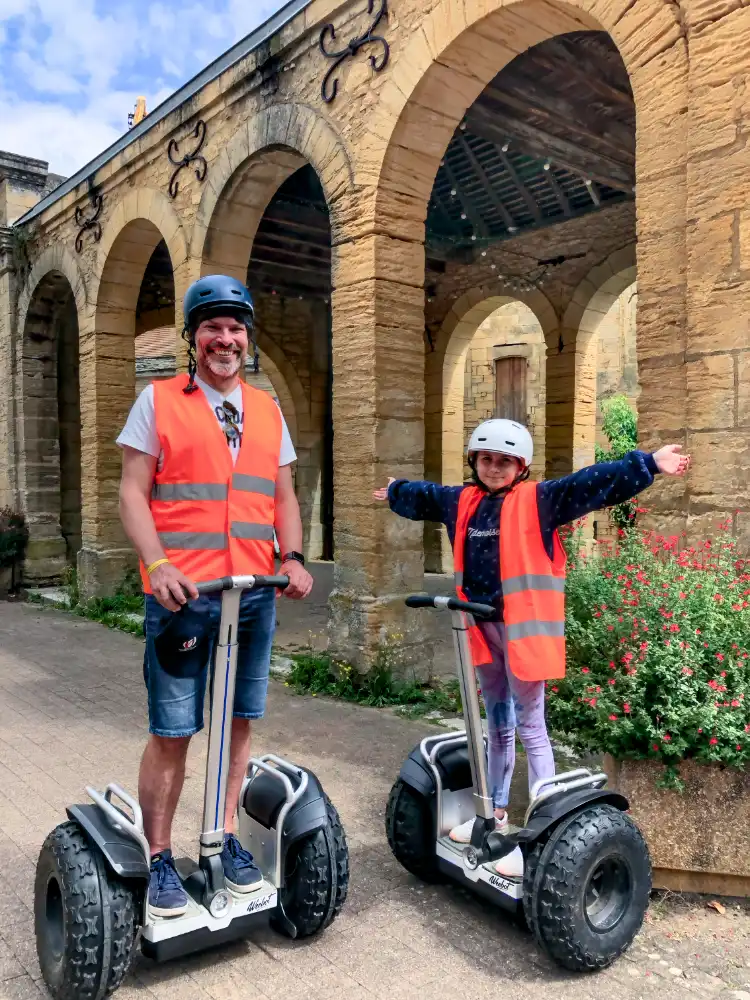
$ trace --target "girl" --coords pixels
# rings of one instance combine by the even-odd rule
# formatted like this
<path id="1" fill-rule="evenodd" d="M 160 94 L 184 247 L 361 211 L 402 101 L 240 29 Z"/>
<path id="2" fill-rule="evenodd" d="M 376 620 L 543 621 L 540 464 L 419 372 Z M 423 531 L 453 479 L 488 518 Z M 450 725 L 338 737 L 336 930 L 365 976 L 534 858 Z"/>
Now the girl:
<path id="1" fill-rule="evenodd" d="M 516 728 L 527 755 L 530 789 L 538 779 L 554 776 L 555 766 L 544 717 L 545 681 L 564 676 L 564 592 L 565 558 L 557 528 L 595 510 L 627 501 L 652 484 L 655 473 L 684 476 L 691 459 L 681 454 L 681 445 L 668 445 L 652 454 L 634 450 L 619 461 L 597 464 L 557 480 L 527 482 L 534 449 L 528 429 L 508 419 L 492 419 L 481 424 L 472 434 L 467 448 L 473 482 L 455 487 L 389 478 L 388 486 L 373 493 L 375 500 L 388 501 L 392 510 L 407 519 L 438 521 L 446 526 L 453 547 L 457 594 L 463 599 L 495 606 L 494 620 L 479 623 L 470 631 L 470 643 L 488 719 L 489 779 L 498 830 L 507 830 L 510 780 L 514 769 Z M 507 877 L 523 874 L 522 852 L 518 849 L 498 862 L 496 872 Z M 469 843 L 474 818 L 450 831 L 453 841 Z"/>

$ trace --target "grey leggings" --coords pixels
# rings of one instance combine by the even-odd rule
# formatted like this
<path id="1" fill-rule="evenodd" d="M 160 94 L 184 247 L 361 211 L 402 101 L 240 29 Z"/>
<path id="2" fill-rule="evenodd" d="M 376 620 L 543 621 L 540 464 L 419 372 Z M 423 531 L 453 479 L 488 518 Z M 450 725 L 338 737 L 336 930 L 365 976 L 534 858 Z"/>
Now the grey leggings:
<path id="1" fill-rule="evenodd" d="M 555 776 L 555 766 L 544 716 L 545 681 L 523 681 L 516 677 L 508 667 L 505 627 L 502 623 L 481 623 L 480 627 L 492 653 L 492 663 L 476 669 L 485 705 L 488 723 L 489 761 L 489 783 L 494 807 L 505 809 L 509 802 L 510 785 L 515 763 L 515 733 L 517 729 L 527 756 L 529 773 L 529 790 L 538 779 Z"/>

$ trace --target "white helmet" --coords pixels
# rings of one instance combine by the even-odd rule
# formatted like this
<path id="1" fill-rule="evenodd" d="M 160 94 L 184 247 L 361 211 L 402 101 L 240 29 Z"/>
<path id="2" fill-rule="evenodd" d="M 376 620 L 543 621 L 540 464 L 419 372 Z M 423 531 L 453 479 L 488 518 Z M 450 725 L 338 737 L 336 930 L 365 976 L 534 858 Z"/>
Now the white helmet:
<path id="1" fill-rule="evenodd" d="M 533 459 L 533 440 L 528 430 L 517 422 L 507 419 L 490 419 L 480 424 L 473 432 L 470 438 L 467 451 L 469 456 L 479 451 L 498 453 L 518 458 L 523 462 L 525 467 L 529 467 Z"/>

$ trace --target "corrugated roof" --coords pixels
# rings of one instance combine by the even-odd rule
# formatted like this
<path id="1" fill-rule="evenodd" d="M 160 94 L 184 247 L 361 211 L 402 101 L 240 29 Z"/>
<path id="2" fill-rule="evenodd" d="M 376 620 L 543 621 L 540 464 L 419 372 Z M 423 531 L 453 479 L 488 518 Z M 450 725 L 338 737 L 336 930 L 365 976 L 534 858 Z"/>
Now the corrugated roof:
<path id="1" fill-rule="evenodd" d="M 148 331 L 135 337 L 135 358 L 175 357 L 176 351 L 176 332 L 175 327 L 165 326 Z"/>

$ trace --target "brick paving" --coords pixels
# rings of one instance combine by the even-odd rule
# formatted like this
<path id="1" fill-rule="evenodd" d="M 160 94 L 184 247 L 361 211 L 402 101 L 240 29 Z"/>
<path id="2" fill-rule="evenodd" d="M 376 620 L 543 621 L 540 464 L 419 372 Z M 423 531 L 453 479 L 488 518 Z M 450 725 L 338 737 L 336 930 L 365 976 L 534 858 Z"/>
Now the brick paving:
<path id="1" fill-rule="evenodd" d="M 425 731 L 425 726 L 384 712 L 294 695 L 280 683 L 272 681 L 267 718 L 257 728 L 255 750 L 272 749 L 310 765 L 320 777 L 343 817 L 350 845 L 352 879 L 349 900 L 339 920 L 317 940 L 292 943 L 269 932 L 188 960 L 158 966 L 141 957 L 117 996 L 125 1000 L 269 1000 L 292 996 L 297 1000 L 353 1000 L 415 998 L 507 998 L 511 1000 L 676 1000 L 689 996 L 750 1000 L 750 905 L 728 900 L 724 917 L 706 908 L 704 899 L 655 898 L 646 925 L 633 950 L 608 971 L 589 978 L 562 973 L 538 953 L 527 934 L 510 919 L 453 887 L 426 887 L 402 870 L 390 855 L 383 831 L 384 804 L 402 758 Z M 0 604 L 0 1000 L 36 1000 L 47 995 L 40 979 L 33 934 L 32 897 L 36 855 L 47 832 L 64 817 L 65 804 L 84 799 L 84 785 L 102 786 L 113 779 L 134 790 L 146 726 L 140 640 L 63 613 L 20 604 Z M 175 850 L 191 854 L 199 826 L 206 741 L 199 735 L 191 747 L 185 791 L 176 823 Z"/>

